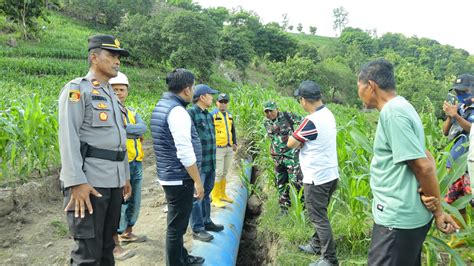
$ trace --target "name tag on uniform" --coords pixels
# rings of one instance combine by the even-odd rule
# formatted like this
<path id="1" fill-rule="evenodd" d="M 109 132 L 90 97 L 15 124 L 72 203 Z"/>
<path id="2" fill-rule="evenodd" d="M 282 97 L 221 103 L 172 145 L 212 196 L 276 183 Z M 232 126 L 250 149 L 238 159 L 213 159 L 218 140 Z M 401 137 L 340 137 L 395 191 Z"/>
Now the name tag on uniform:
<path id="1" fill-rule="evenodd" d="M 99 101 L 107 101 L 107 100 L 104 96 L 92 95 L 92 100 Z"/>

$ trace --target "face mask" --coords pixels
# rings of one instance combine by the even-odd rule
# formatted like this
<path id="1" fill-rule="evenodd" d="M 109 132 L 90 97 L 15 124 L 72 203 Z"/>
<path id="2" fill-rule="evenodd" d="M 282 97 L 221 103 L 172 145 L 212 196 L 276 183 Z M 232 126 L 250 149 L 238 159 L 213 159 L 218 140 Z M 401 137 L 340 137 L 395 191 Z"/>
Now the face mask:
<path id="1" fill-rule="evenodd" d="M 465 104 L 470 104 L 471 102 L 472 95 L 469 93 L 460 91 L 456 91 L 457 97 L 459 102 Z"/>

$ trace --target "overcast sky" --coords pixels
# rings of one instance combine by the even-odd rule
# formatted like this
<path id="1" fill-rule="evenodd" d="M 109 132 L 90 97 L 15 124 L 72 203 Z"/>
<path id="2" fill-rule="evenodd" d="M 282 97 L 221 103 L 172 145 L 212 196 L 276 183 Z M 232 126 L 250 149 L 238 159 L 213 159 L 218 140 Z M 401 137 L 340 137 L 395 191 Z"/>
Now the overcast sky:
<path id="1" fill-rule="evenodd" d="M 448 1 L 438 0 L 395 0 L 389 1 L 375 0 L 275 0 L 194 0 L 204 8 L 222 6 L 230 9 L 240 6 L 247 10 L 253 10 L 258 14 L 264 23 L 282 21 L 282 14 L 287 14 L 291 24 L 296 28 L 298 23 L 302 23 L 304 32 L 309 32 L 309 26 L 317 26 L 317 35 L 328 36 L 335 36 L 333 29 L 333 9 L 342 6 L 349 12 L 349 22 L 347 26 L 356 27 L 363 29 L 376 29 L 379 36 L 387 32 L 394 32 L 401 33 L 408 37 L 414 36 L 425 37 L 436 40 L 442 44 L 447 44 L 467 50 L 470 54 L 474 54 L 474 0 L 452 0 Z"/>

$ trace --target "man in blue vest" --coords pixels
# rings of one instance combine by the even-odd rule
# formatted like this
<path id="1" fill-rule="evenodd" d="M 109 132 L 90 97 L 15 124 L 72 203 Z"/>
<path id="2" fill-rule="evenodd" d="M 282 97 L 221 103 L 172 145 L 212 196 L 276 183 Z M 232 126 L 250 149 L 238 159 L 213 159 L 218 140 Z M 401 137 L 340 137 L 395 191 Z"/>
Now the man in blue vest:
<path id="1" fill-rule="evenodd" d="M 150 125 L 153 141 L 154 150 L 156 157 L 158 179 L 164 190 L 168 206 L 166 244 L 166 263 L 170 266 L 193 265 L 200 265 L 204 264 L 204 258 L 189 255 L 183 245 L 183 237 L 188 225 L 193 205 L 193 196 L 199 200 L 203 200 L 204 190 L 200 177 L 200 167 L 202 154 L 201 143 L 195 127 L 185 107 L 191 102 L 194 92 L 194 75 L 186 69 L 176 69 L 167 75 L 166 82 L 169 91 L 165 93 L 156 105 L 152 113 Z"/>

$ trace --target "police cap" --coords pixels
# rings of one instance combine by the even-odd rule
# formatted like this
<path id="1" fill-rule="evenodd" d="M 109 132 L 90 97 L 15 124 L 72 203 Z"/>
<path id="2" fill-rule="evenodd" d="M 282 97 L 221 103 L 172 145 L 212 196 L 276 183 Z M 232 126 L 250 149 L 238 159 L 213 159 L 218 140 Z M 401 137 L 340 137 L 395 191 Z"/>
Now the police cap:
<path id="1" fill-rule="evenodd" d="M 99 48 L 111 51 L 119 54 L 122 56 L 126 57 L 130 55 L 129 51 L 120 47 L 120 43 L 117 38 L 111 35 L 95 35 L 88 38 L 88 51 L 92 50 L 93 49 Z"/>

